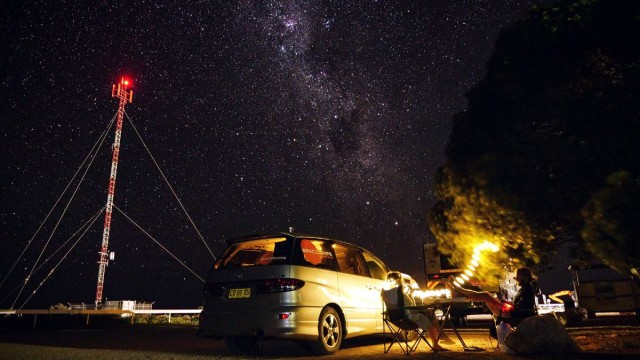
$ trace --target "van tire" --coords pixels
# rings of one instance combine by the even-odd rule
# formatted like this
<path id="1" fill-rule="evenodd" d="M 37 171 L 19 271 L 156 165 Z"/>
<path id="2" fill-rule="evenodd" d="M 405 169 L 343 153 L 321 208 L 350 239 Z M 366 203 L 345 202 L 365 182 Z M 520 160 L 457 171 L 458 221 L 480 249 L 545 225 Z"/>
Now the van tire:
<path id="1" fill-rule="evenodd" d="M 227 349 L 232 353 L 235 354 L 251 354 L 257 351 L 257 338 L 254 336 L 227 336 L 224 338 Z"/>
<path id="2" fill-rule="evenodd" d="M 325 307 L 321 313 L 318 323 L 318 337 L 315 341 L 311 342 L 311 348 L 314 353 L 318 355 L 329 355 L 335 353 L 340 348 L 344 333 L 341 318 L 335 309 L 331 307 Z"/>

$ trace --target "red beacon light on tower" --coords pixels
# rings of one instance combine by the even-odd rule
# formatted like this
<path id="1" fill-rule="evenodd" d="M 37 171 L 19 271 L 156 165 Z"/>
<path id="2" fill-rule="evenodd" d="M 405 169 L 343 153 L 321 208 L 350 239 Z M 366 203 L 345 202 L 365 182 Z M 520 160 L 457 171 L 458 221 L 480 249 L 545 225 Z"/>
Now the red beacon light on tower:
<path id="1" fill-rule="evenodd" d="M 117 97 L 125 100 L 126 102 L 131 103 L 133 95 L 133 91 L 128 89 L 133 86 L 131 81 L 126 77 L 122 77 L 120 81 L 116 87 L 115 83 L 112 87 L 112 97 Z"/>

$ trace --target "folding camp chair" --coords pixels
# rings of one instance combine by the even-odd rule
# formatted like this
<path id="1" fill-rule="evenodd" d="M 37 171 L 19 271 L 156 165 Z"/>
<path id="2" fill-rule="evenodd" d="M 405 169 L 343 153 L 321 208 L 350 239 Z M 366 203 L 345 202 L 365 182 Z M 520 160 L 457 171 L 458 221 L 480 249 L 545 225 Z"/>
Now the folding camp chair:
<path id="1" fill-rule="evenodd" d="M 402 291 L 401 287 L 397 287 L 392 289 L 382 291 L 383 307 L 383 335 L 390 334 L 392 338 L 390 342 L 384 342 L 384 354 L 388 353 L 395 343 L 398 345 L 406 356 L 417 349 L 422 340 L 433 350 L 433 348 L 425 336 L 426 331 L 420 328 L 418 324 L 405 315 Z M 411 339 L 414 332 L 417 336 L 414 341 Z"/>

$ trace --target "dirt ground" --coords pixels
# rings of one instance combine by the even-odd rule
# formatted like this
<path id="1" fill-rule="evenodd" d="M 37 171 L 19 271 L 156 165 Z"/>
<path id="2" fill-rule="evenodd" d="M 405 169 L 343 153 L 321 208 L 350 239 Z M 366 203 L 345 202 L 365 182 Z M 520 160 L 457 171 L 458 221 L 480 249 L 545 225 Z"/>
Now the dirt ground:
<path id="1" fill-rule="evenodd" d="M 0 331 L 0 359 L 68 359 L 72 360 L 81 359 L 93 360 L 146 359 L 174 360 L 193 359 L 244 359 L 249 358 L 290 359 L 314 357 L 308 348 L 297 343 L 288 341 L 260 341 L 260 353 L 252 356 L 231 356 L 224 346 L 223 341 L 197 338 L 195 327 L 163 326 L 135 326 L 129 328 L 74 330 Z M 634 324 L 611 326 L 586 326 L 567 329 L 582 350 L 579 354 L 516 356 L 503 353 L 497 348 L 495 340 L 489 338 L 488 331 L 481 327 L 461 329 L 461 335 L 468 346 L 483 348 L 482 352 L 465 352 L 458 341 L 442 344 L 451 351 L 434 353 L 423 344 L 410 358 L 481 360 L 490 359 L 635 359 L 640 358 L 640 326 Z M 384 337 L 371 336 L 346 340 L 338 354 L 323 358 L 334 360 L 367 358 L 408 359 L 395 347 L 387 354 L 383 354 Z"/>

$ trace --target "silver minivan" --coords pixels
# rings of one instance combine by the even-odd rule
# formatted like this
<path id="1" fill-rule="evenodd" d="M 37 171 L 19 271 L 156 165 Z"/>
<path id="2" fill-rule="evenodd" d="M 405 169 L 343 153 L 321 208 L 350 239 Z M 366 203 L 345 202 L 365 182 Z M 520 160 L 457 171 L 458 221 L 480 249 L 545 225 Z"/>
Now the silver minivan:
<path id="1" fill-rule="evenodd" d="M 263 337 L 304 340 L 309 342 L 313 351 L 318 354 L 332 354 L 339 349 L 343 339 L 358 336 L 382 332 L 383 326 L 380 292 L 386 284 L 386 275 L 389 270 L 381 260 L 370 252 L 356 245 L 323 237 L 282 233 L 270 235 L 258 235 L 229 240 L 229 246 L 216 262 L 207 277 L 204 292 L 203 310 L 200 315 L 198 337 L 224 337 L 228 349 L 234 352 L 248 352 L 254 349 L 257 339 Z"/>

